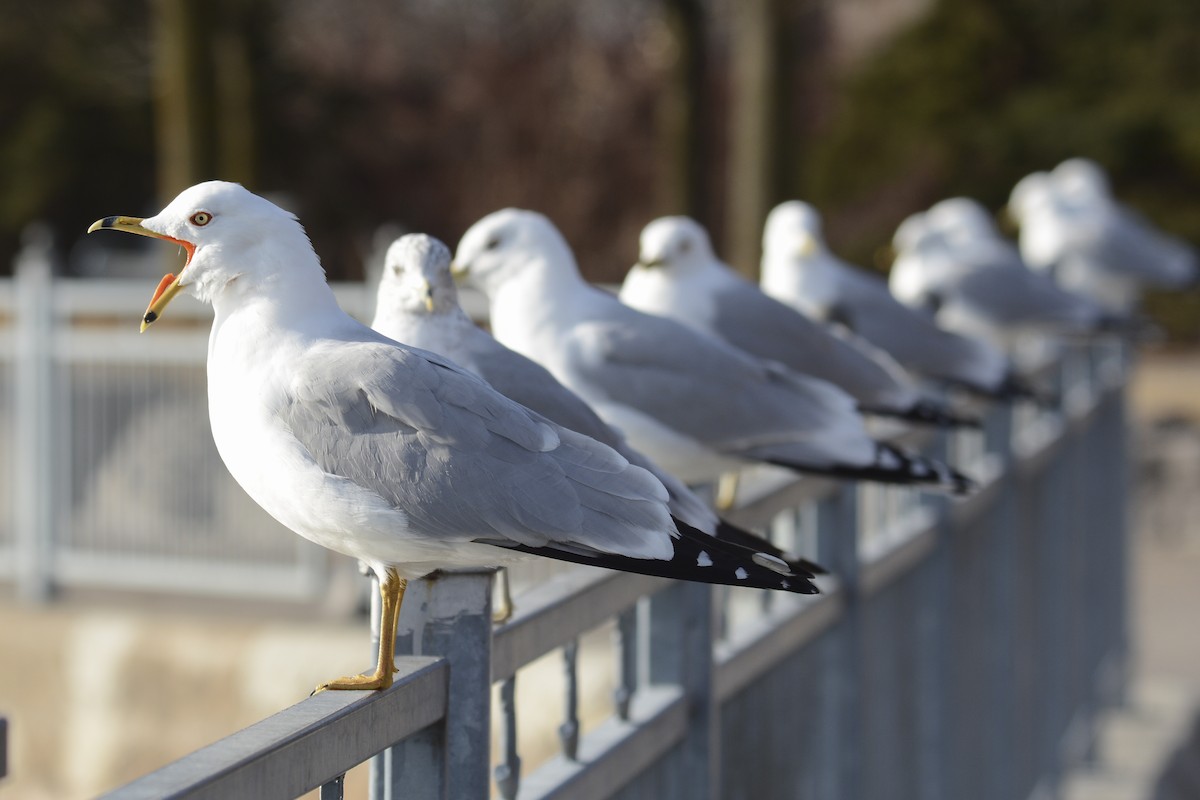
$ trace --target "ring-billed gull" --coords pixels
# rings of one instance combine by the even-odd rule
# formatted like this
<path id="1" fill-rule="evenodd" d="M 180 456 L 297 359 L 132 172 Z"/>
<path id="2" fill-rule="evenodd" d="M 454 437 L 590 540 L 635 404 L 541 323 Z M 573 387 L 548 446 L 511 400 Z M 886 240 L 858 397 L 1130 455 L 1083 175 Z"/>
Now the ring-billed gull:
<path id="1" fill-rule="evenodd" d="M 457 274 L 489 297 L 491 330 L 502 343 L 541 363 L 638 448 L 686 483 L 706 483 L 748 462 L 767 462 L 798 470 L 899 483 L 921 483 L 966 492 L 971 482 L 940 462 L 870 439 L 851 397 L 830 384 L 753 357 L 720 340 L 673 321 L 637 311 L 582 280 L 570 249 L 556 228 L 542 214 L 507 208 L 484 217 L 465 233 L 454 256 Z"/>
<path id="2" fill-rule="evenodd" d="M 706 231 L 688 217 L 664 217 L 649 223 L 641 233 L 638 263 L 629 271 L 620 292 L 621 301 L 642 311 L 670 318 L 717 337 L 757 357 L 778 362 L 802 374 L 828 381 L 853 396 L 863 413 L 893 416 L 909 421 L 939 424 L 959 424 L 967 422 L 945 406 L 923 396 L 901 366 L 878 345 L 852 333 L 841 335 L 766 294 L 715 256 Z"/>
<path id="3" fill-rule="evenodd" d="M 435 354 L 401 345 L 352 319 L 339 308 L 315 253 L 297 218 L 236 184 L 214 181 L 188 188 L 153 218 L 106 217 L 88 229 L 116 229 L 183 245 L 189 256 L 183 270 L 162 280 L 143 319 L 143 328 L 157 320 L 169 302 L 182 291 L 214 306 L 215 315 L 207 354 L 210 420 L 216 446 L 230 473 L 257 503 L 288 528 L 312 541 L 365 562 L 379 578 L 383 600 L 378 661 L 374 673 L 330 681 L 317 689 L 384 688 L 392 682 L 395 623 L 407 580 L 447 567 L 500 565 L 529 554 L 663 576 L 808 593 L 816 590 L 775 557 L 721 541 L 671 519 L 662 483 L 602 443 L 556 425 L 498 393 L 479 378 Z"/>
<path id="4" fill-rule="evenodd" d="M 1004 398 L 1028 393 L 1015 376 L 1007 355 L 986 341 L 943 330 L 928 316 L 915 312 L 892 297 L 883 278 L 869 274 L 833 256 L 822 239 L 820 217 L 814 208 L 799 201 L 789 201 L 771 210 L 764 231 L 763 279 L 765 291 L 814 318 L 844 326 L 894 357 L 904 367 L 921 376 L 988 396 Z"/>
<path id="5" fill-rule="evenodd" d="M 969 335 L 985 335 L 993 341 L 1007 341 L 1008 334 L 1031 330 L 1065 333 L 1087 333 L 1118 326 L 1121 322 L 1090 298 L 1064 290 L 1047 275 L 1030 270 L 1024 263 L 1015 245 L 1003 237 L 984 207 L 967 197 L 943 199 L 926 211 L 906 219 L 897 230 L 895 241 L 897 254 L 889 276 L 889 287 L 894 297 L 911 307 L 932 314 L 941 326 Z"/>
<path id="6" fill-rule="evenodd" d="M 1019 181 L 1010 195 L 1008 209 L 1020 226 L 1020 253 L 1032 269 L 1051 272 L 1063 287 L 1092 297 L 1113 312 L 1127 314 L 1136 309 L 1142 287 L 1183 288 L 1197 280 L 1197 253 L 1185 243 L 1160 231 L 1113 197 L 1106 174 L 1097 163 L 1084 159 L 1068 159 L 1049 173 L 1036 172 Z"/>
<path id="7" fill-rule="evenodd" d="M 631 447 L 620 433 L 605 423 L 580 397 L 557 381 L 545 368 L 505 346 L 472 322 L 458 303 L 457 290 L 451 274 L 451 253 L 442 242 L 423 234 L 408 234 L 393 242 L 386 254 L 372 327 L 379 332 L 402 343 L 439 353 L 484 379 L 504 395 L 564 427 L 589 436 L 613 448 L 632 463 L 651 471 L 669 491 L 669 507 L 675 517 L 700 530 L 780 557 L 784 555 L 768 541 L 719 519 L 714 512 L 680 481 Z M 825 572 L 820 567 L 804 559 L 788 560 L 789 566 L 796 572 Z"/>

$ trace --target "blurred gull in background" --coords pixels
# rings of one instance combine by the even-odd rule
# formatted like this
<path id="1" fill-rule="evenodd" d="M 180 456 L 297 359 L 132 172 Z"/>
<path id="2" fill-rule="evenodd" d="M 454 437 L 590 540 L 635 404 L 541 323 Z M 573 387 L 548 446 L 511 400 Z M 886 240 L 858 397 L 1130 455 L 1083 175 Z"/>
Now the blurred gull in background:
<path id="1" fill-rule="evenodd" d="M 991 397 L 1006 398 L 1026 392 L 1016 380 L 1006 354 L 986 341 L 941 329 L 933 318 L 907 307 L 891 295 L 883 279 L 844 262 L 831 253 L 822 238 L 820 216 L 810 205 L 792 200 L 773 209 L 765 226 L 762 280 L 765 291 L 812 318 L 845 327 L 883 350 L 907 369 L 920 376 Z"/>
<path id="2" fill-rule="evenodd" d="M 1197 252 L 1181 240 L 1161 232 L 1113 197 L 1107 177 L 1100 165 L 1084 158 L 1066 160 L 1049 173 L 1036 172 L 1020 180 L 1012 191 L 1008 207 L 1020 227 L 1020 253 L 1032 269 L 1051 273 L 1062 286 L 1095 299 L 1111 312 L 1128 315 L 1136 310 L 1142 288 L 1181 289 L 1193 283 L 1197 276 Z"/>
<path id="3" fill-rule="evenodd" d="M 961 197 L 943 200 L 924 212 L 910 216 L 898 228 L 893 242 L 897 253 L 888 281 L 892 294 L 906 305 L 933 314 L 940 326 L 971 336 L 983 336 L 1000 345 L 1011 345 L 1010 336 L 1024 332 L 1088 333 L 1112 326 L 1118 321 L 1093 299 L 1063 289 L 1047 275 L 1033 272 L 1025 265 L 1015 244 L 1004 238 L 985 209 L 973 200 Z"/>
<path id="4" fill-rule="evenodd" d="M 923 396 L 902 367 L 883 351 L 852 333 L 840 335 L 765 294 L 716 258 L 704 228 L 688 217 L 663 217 L 648 224 L 641 233 L 639 261 L 629 272 L 619 293 L 622 302 L 641 311 L 669 318 L 720 339 L 754 356 L 780 363 L 799 373 L 831 383 L 851 395 L 862 413 L 895 417 L 911 422 L 951 424 L 963 421 L 942 403 Z"/>

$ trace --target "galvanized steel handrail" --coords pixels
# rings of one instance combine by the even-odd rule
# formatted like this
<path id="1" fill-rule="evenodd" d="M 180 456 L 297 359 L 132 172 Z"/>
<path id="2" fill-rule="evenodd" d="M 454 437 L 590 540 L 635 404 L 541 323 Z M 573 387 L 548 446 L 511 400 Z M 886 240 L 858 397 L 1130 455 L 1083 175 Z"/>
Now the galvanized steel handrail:
<path id="1" fill-rule="evenodd" d="M 445 718 L 447 706 L 448 664 L 434 657 L 410 657 L 397 660 L 400 672 L 391 688 L 381 692 L 322 692 L 129 784 L 107 796 L 124 800 L 158 800 L 162 798 L 187 797 L 196 800 L 258 800 L 269 797 L 295 797 L 339 779 L 345 772 L 388 747 Z"/>

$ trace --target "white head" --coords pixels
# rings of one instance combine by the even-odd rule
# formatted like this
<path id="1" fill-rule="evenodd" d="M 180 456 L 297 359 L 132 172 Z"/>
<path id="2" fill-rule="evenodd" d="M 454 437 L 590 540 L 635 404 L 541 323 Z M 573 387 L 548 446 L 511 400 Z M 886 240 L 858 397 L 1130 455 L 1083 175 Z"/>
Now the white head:
<path id="1" fill-rule="evenodd" d="M 639 259 L 638 266 L 646 268 L 681 269 L 708 264 L 715 258 L 707 232 L 699 223 L 685 216 L 671 216 L 655 219 L 642 230 L 639 239 Z"/>
<path id="2" fill-rule="evenodd" d="M 1071 200 L 1085 202 L 1111 198 L 1111 189 L 1108 177 L 1105 171 L 1097 162 L 1084 158 L 1073 158 L 1062 162 L 1052 171 L 1051 176 L 1058 191 Z"/>
<path id="3" fill-rule="evenodd" d="M 160 239 L 181 245 L 187 253 L 187 261 L 178 276 L 168 275 L 163 279 L 145 315 L 141 329 L 154 322 L 174 296 L 183 290 L 204 302 L 213 303 L 229 290 L 248 295 L 271 285 L 279 287 L 325 284 L 324 272 L 297 217 L 234 183 L 211 181 L 187 188 L 157 215 L 144 219 L 123 216 L 107 217 L 92 224 L 88 232 L 109 228 Z"/>
<path id="4" fill-rule="evenodd" d="M 997 235 L 996 227 L 988 211 L 978 202 L 970 198 L 958 197 L 940 201 L 931 207 L 925 215 L 930 226 L 954 242 L 961 243 L 992 238 Z"/>
<path id="5" fill-rule="evenodd" d="M 924 212 L 918 212 L 904 219 L 897 228 L 893 236 L 892 242 L 894 250 L 898 253 L 914 252 L 929 241 L 932 235 L 932 229 Z"/>
<path id="6" fill-rule="evenodd" d="M 819 212 L 812 206 L 802 201 L 792 200 L 776 206 L 768 215 L 764 229 L 763 243 L 764 255 L 780 254 L 792 259 L 803 259 L 820 252 L 823 247 L 822 221 Z"/>
<path id="7" fill-rule="evenodd" d="M 1007 207 L 1009 214 L 1019 223 L 1031 218 L 1052 206 L 1055 202 L 1054 187 L 1048 172 L 1034 172 L 1021 179 L 1012 189 Z"/>
<path id="8" fill-rule="evenodd" d="M 378 309 L 414 315 L 444 314 L 458 308 L 457 291 L 450 272 L 451 255 L 449 250 L 439 239 L 423 234 L 406 234 L 391 244 L 385 256 L 385 264 L 378 291 Z"/>
<path id="9" fill-rule="evenodd" d="M 541 264 L 559 272 L 578 272 L 570 247 L 558 229 L 543 215 L 536 212 L 509 208 L 489 214 L 471 226 L 458 243 L 452 268 L 456 279 L 483 292 L 491 298 L 501 285 L 534 264 Z"/>

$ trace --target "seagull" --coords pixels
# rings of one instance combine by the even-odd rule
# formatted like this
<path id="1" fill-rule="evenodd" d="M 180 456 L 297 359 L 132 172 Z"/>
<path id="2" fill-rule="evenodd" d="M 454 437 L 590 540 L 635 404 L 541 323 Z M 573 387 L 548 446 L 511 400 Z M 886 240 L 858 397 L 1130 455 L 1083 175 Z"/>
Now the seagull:
<path id="1" fill-rule="evenodd" d="M 815 209 L 801 201 L 789 201 L 771 210 L 765 228 L 762 270 L 764 291 L 813 318 L 844 327 L 884 351 L 905 368 L 922 377 L 994 399 L 1007 399 L 1032 393 L 1015 375 L 1011 363 L 1003 352 L 987 342 L 941 329 L 929 316 L 915 312 L 892 297 L 884 281 L 837 258 L 827 248 L 821 234 L 821 220 Z"/>
<path id="2" fill-rule="evenodd" d="M 1015 245 L 1003 237 L 985 208 L 971 198 L 959 197 L 940 201 L 927 211 L 908 218 L 898 227 L 895 242 L 897 255 L 889 276 L 889 287 L 894 297 L 909 306 L 934 315 L 939 326 L 970 336 L 983 336 L 996 343 L 1010 343 L 1008 335 L 1024 331 L 1082 334 L 1118 327 L 1123 323 L 1090 298 L 1064 290 L 1045 274 L 1033 272 L 1026 266 Z"/>
<path id="3" fill-rule="evenodd" d="M 1106 175 L 1098 163 L 1078 158 L 1066 160 L 1049 173 L 1039 171 L 1023 178 L 1012 190 L 1008 207 L 1020 226 L 1020 252 L 1031 268 L 1052 273 L 1063 287 L 1092 297 L 1112 312 L 1128 315 L 1136 309 L 1142 287 L 1173 289 L 1184 288 L 1197 281 L 1197 252 L 1182 241 L 1155 229 L 1149 222 L 1114 198 Z"/>
<path id="4" fill-rule="evenodd" d="M 491 327 L 498 341 L 541 364 L 588 403 L 610 425 L 624 432 L 632 444 L 687 484 L 707 483 L 750 462 L 769 463 L 801 471 L 890 482 L 927 484 L 962 493 L 971 489 L 971 482 L 942 463 L 869 438 L 852 397 L 828 383 L 758 359 L 718 339 L 663 317 L 642 313 L 583 281 L 569 246 L 549 219 L 535 212 L 507 208 L 484 217 L 463 235 L 454 258 L 456 276 L 489 297 Z"/>
<path id="5" fill-rule="evenodd" d="M 396 619 L 408 580 L 450 567 L 495 567 L 532 555 L 674 578 L 813 593 L 816 587 L 777 558 L 713 538 L 671 518 L 662 482 L 605 445 L 557 425 L 501 395 L 476 376 L 438 355 L 400 344 L 355 321 L 339 308 L 318 258 L 297 218 L 235 183 L 211 181 L 186 189 L 159 213 L 147 219 L 115 215 L 97 221 L 88 230 L 110 229 L 158 238 L 182 246 L 188 255 L 181 273 L 163 278 L 142 320 L 144 331 L 180 292 L 212 304 L 215 313 L 207 359 L 210 422 L 217 449 L 233 477 L 260 506 L 292 531 L 318 544 L 366 563 L 378 578 L 383 601 L 377 666 L 373 673 L 335 679 L 316 689 L 384 689 L 392 683 Z"/>
<path id="6" fill-rule="evenodd" d="M 715 257 L 706 230 L 689 217 L 663 217 L 648 224 L 641 233 L 638 263 L 629 271 L 621 289 L 621 300 L 634 308 L 672 318 L 718 337 L 755 356 L 776 361 L 800 373 L 828 381 L 854 396 L 862 413 L 898 417 L 907 421 L 945 425 L 978 424 L 921 395 L 903 367 L 876 344 L 845 327 L 835 330 L 766 293 Z"/>
<path id="7" fill-rule="evenodd" d="M 372 328 L 393 340 L 443 355 L 486 381 L 498 392 L 564 427 L 586 435 L 610 447 L 633 464 L 651 472 L 668 490 L 671 515 L 699 530 L 781 558 L 786 556 L 771 543 L 720 518 L 687 486 L 629 445 L 621 434 L 603 421 L 580 397 L 560 383 L 542 366 L 505 346 L 475 324 L 458 304 L 457 289 L 451 274 L 451 252 L 442 242 L 425 234 L 408 234 L 399 238 L 387 249 Z M 824 574 L 826 570 L 806 559 L 787 559 L 794 573 Z"/>

